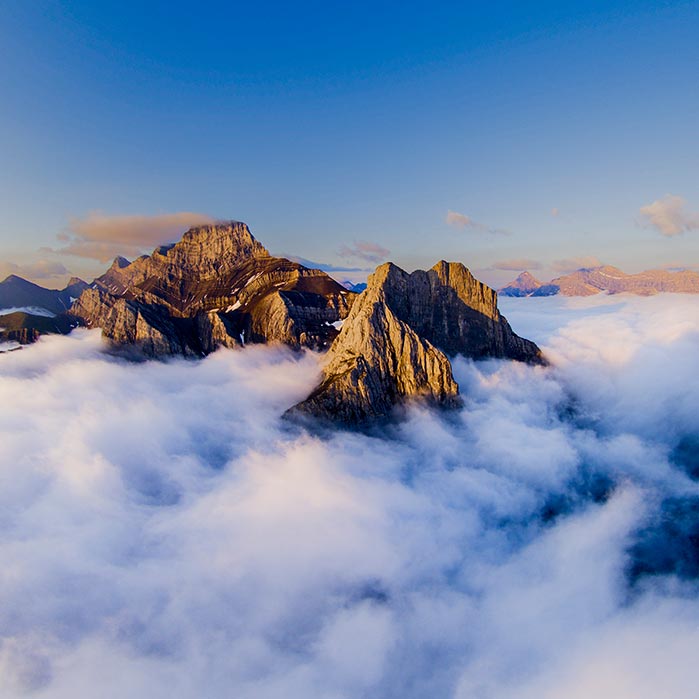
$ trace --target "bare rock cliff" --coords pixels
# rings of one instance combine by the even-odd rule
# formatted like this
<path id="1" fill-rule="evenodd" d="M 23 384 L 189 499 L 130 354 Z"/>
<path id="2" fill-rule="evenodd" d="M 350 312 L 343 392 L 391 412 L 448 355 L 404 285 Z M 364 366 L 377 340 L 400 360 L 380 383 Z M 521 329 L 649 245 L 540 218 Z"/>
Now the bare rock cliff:
<path id="1" fill-rule="evenodd" d="M 390 413 L 394 406 L 408 398 L 420 398 L 434 404 L 450 406 L 459 404 L 458 389 L 447 354 L 462 354 L 472 358 L 501 357 L 537 363 L 544 362 L 536 344 L 515 335 L 497 308 L 497 295 L 493 290 L 476 280 L 462 264 L 441 261 L 428 271 L 419 270 L 410 274 L 390 263 L 382 264 L 369 279 L 368 286 L 355 303 L 329 351 L 322 382 L 310 396 L 291 410 L 291 414 L 306 413 L 350 424 L 359 424 Z"/>
<path id="2" fill-rule="evenodd" d="M 131 263 L 118 257 L 107 272 L 96 280 L 71 308 L 71 313 L 89 327 L 101 327 L 105 336 L 118 346 L 132 345 L 148 356 L 179 354 L 195 356 L 208 353 L 221 345 L 230 347 L 251 342 L 280 342 L 296 347 L 327 348 L 338 333 L 333 323 L 345 317 L 355 296 L 320 270 L 309 269 L 289 260 L 273 257 L 251 234 L 246 224 L 237 221 L 191 228 L 177 244 L 158 248 L 149 256 L 143 256 Z"/>

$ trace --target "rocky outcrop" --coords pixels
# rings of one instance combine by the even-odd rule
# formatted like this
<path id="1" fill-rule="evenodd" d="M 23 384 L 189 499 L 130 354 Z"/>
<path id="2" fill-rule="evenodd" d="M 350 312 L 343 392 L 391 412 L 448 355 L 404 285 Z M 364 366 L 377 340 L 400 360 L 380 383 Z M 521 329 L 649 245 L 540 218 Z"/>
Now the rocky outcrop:
<path id="1" fill-rule="evenodd" d="M 650 270 L 634 274 L 627 274 L 615 267 L 609 265 L 580 269 L 569 274 L 558 277 L 545 284 L 534 279 L 528 272 L 524 272 L 515 280 L 499 291 L 502 295 L 513 296 L 549 296 L 558 294 L 568 296 L 589 296 L 604 292 L 611 293 L 629 293 L 646 296 L 663 292 L 678 293 L 699 293 L 699 273 L 687 270 L 672 271 L 664 270 Z M 534 280 L 539 286 L 527 285 L 526 280 Z M 524 284 L 519 281 L 525 279 Z"/>
<path id="2" fill-rule="evenodd" d="M 279 342 L 295 347 L 327 348 L 339 332 L 332 324 L 346 316 L 355 296 L 321 271 L 310 269 L 286 259 L 274 257 L 254 238 L 245 223 L 228 222 L 191 228 L 177 244 L 158 248 L 149 256 L 143 256 L 131 263 L 118 257 L 107 272 L 96 280 L 70 310 L 87 327 L 101 327 L 104 335 L 115 345 L 136 347 L 148 356 L 179 354 L 195 356 L 209 353 L 219 346 L 239 346 L 249 342 Z"/>
<path id="3" fill-rule="evenodd" d="M 531 295 L 544 284 L 527 271 L 524 271 L 512 282 L 498 290 L 499 296 L 519 297 L 523 297 Z"/>
<path id="4" fill-rule="evenodd" d="M 390 413 L 394 406 L 409 398 L 420 398 L 437 405 L 452 406 L 459 403 L 458 390 L 447 355 L 461 354 L 473 358 L 498 357 L 538 363 L 544 362 L 536 344 L 515 335 L 497 308 L 497 295 L 493 290 L 475 279 L 462 264 L 441 261 L 428 271 L 419 270 L 410 274 L 390 263 L 383 264 L 370 276 L 367 288 L 355 303 L 329 352 L 321 383 L 309 397 L 291 410 L 292 414 L 306 413 L 349 424 L 359 424 Z"/>

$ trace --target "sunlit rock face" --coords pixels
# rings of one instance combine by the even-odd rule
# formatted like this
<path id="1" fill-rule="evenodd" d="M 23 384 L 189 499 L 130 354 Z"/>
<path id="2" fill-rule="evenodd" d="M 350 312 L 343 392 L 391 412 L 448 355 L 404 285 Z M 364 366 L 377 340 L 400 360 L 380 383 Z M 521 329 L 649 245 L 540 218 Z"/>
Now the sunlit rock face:
<path id="1" fill-rule="evenodd" d="M 369 279 L 368 287 L 354 305 L 330 351 L 322 382 L 307 399 L 293 408 L 292 413 L 306 413 L 354 425 L 389 414 L 395 405 L 408 398 L 418 397 L 436 405 L 450 406 L 459 405 L 458 390 L 447 354 L 478 358 L 490 357 L 507 358 L 536 363 L 543 362 L 539 348 L 535 344 L 516 335 L 497 308 L 497 294 L 491 288 L 475 279 L 463 264 L 441 261 L 428 271 L 419 270 L 410 274 L 391 263 L 382 264 Z"/>
<path id="2" fill-rule="evenodd" d="M 273 257 L 252 235 L 245 223 L 229 222 L 191 228 L 177 244 L 156 249 L 150 256 L 143 256 L 131 263 L 118 257 L 112 265 L 74 305 L 72 312 L 89 327 L 102 327 L 104 335 L 117 346 L 135 346 L 147 356 L 179 354 L 196 356 L 209 353 L 219 346 L 239 346 L 249 342 L 280 342 L 295 347 L 325 348 L 338 335 L 333 323 L 345 317 L 355 296 L 324 273 L 285 259 Z"/>

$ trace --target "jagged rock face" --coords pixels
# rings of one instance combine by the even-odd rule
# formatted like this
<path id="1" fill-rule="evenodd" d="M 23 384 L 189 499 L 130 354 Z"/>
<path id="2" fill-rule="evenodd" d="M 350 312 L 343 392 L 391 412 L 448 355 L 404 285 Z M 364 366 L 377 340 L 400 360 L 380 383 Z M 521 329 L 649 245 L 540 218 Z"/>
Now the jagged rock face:
<path id="1" fill-rule="evenodd" d="M 151 256 L 144 256 L 131 263 L 118 257 L 104 276 L 95 280 L 94 288 L 83 294 L 71 311 L 89 326 L 102 327 L 104 335 L 117 345 L 137 345 L 146 355 L 176 354 L 195 355 L 206 354 L 221 345 L 231 347 L 250 342 L 278 341 L 296 347 L 327 347 L 338 333 L 332 324 L 346 316 L 354 296 L 322 271 L 309 269 L 283 258 L 271 257 L 243 223 L 229 223 L 191 228 L 177 244 L 156 249 Z"/>
<path id="2" fill-rule="evenodd" d="M 499 295 L 503 296 L 518 297 L 523 297 L 531 295 L 544 284 L 537 279 L 527 271 L 524 271 L 513 281 L 498 291 Z"/>
<path id="3" fill-rule="evenodd" d="M 543 362 L 536 344 L 515 335 L 497 309 L 497 295 L 492 289 L 477 281 L 462 264 L 441 262 L 428 271 L 419 270 L 410 274 L 390 263 L 381 265 L 369 279 L 367 288 L 355 303 L 330 351 L 321 384 L 307 399 L 293 408 L 292 413 L 302 412 L 351 424 L 358 424 L 379 416 L 388 415 L 395 405 L 407 398 L 417 397 L 449 407 L 459 403 L 458 386 L 453 378 L 451 365 L 445 353 L 479 358 L 488 356 L 509 358 L 533 362 Z"/>
<path id="4" fill-rule="evenodd" d="M 137 286 L 152 293 L 185 314 L 188 306 L 197 302 L 197 287 L 208 280 L 221 279 L 242 264 L 252 259 L 269 257 L 269 251 L 252 236 L 247 225 L 240 222 L 228 222 L 190 228 L 176 244 L 156 248 L 150 256 L 142 256 L 130 264 L 124 257 L 117 257 L 106 274 L 94 281 L 112 294 L 121 295 Z"/>

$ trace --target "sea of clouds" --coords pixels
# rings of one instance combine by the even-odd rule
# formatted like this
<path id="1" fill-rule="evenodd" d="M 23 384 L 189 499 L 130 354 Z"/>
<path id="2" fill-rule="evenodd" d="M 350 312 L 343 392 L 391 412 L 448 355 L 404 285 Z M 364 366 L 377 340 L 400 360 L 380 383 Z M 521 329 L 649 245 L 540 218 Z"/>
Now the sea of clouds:
<path id="1" fill-rule="evenodd" d="M 170 699 L 308 699 L 453 697 L 457 699 L 694 699 L 699 685 L 699 364 L 699 297 L 662 295 L 650 298 L 615 296 L 502 300 L 514 330 L 539 342 L 552 363 L 546 369 L 499 361 L 453 363 L 466 403 L 458 413 L 440 413 L 414 407 L 401 423 L 373 436 L 349 432 L 311 433 L 279 417 L 313 387 L 319 376 L 318 357 L 271 346 L 219 351 L 201 361 L 128 363 L 104 353 L 99 331 L 77 331 L 67 337 L 45 337 L 32 347 L 0 356 L 0 697 Z"/>

